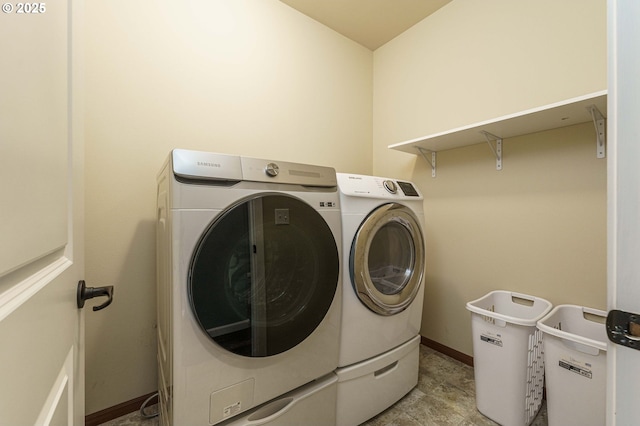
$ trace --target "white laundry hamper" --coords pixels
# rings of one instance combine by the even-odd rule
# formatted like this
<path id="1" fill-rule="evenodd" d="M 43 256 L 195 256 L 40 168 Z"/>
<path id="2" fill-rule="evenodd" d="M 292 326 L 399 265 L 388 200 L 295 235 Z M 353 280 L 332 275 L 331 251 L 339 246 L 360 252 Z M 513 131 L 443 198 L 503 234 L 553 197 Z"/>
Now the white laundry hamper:
<path id="1" fill-rule="evenodd" d="M 579 425 L 584 426 L 600 426 L 606 424 L 606 362 L 607 336 L 605 322 L 607 314 L 603 311 L 575 305 L 559 305 L 537 323 L 538 327 L 544 333 L 548 422 L 549 426 Z"/>
<path id="2" fill-rule="evenodd" d="M 476 395 L 476 404 L 479 411 L 487 417 L 504 426 L 527 426 L 533 421 L 542 404 L 544 380 L 544 364 L 542 346 L 542 334 L 536 327 L 536 323 L 552 309 L 552 304 L 547 300 L 524 294 L 496 290 L 479 299 L 467 303 L 466 307 L 472 314 L 472 325 Z"/>

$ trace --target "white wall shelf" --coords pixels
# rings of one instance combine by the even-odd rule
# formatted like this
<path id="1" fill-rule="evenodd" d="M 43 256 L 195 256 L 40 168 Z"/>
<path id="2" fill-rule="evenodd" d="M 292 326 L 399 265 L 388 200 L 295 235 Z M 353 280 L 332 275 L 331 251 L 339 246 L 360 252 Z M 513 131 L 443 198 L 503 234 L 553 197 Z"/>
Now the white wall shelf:
<path id="1" fill-rule="evenodd" d="M 604 151 L 605 137 L 604 133 L 607 104 L 607 94 L 606 90 L 555 103 L 469 125 L 391 145 L 388 148 L 413 154 L 425 155 L 431 153 L 487 142 L 496 156 L 497 170 L 502 170 L 502 155 L 496 152 L 496 148 L 491 144 L 491 140 L 501 143 L 503 139 L 593 121 L 596 129 L 596 148 L 598 158 L 604 158 Z M 432 176 L 435 176 L 435 155 L 432 155 Z"/>

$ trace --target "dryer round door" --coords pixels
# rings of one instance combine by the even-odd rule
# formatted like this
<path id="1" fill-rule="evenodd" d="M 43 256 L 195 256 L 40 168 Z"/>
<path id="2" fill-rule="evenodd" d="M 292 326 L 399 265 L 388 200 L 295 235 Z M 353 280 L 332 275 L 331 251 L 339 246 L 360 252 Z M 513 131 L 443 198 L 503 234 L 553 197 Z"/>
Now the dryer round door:
<path id="1" fill-rule="evenodd" d="M 394 315 L 406 309 L 415 298 L 423 279 L 425 267 L 424 240 L 417 216 L 408 207 L 395 203 L 388 203 L 379 207 L 367 216 L 360 226 L 353 240 L 350 255 L 350 271 L 352 283 L 358 297 L 364 305 L 377 314 L 386 315 Z"/>
<path id="2" fill-rule="evenodd" d="M 335 296 L 339 278 L 339 252 L 331 229 L 319 212 L 298 198 L 280 194 L 262 194 L 239 202 L 224 211 L 214 219 L 199 242 L 192 258 L 188 280 L 189 298 L 193 314 L 205 335 L 230 352 L 249 357 L 263 357 L 275 355 L 293 348 L 313 333 L 325 317 Z"/>

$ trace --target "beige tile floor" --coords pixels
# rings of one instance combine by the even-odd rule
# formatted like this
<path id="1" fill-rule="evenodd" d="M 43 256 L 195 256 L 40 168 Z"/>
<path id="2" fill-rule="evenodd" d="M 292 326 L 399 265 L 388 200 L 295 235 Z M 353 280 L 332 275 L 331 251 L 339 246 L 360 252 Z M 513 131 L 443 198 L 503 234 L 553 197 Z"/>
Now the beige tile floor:
<path id="1" fill-rule="evenodd" d="M 457 361 L 443 354 L 421 345 L 420 350 L 420 372 L 418 385 L 410 392 L 393 406 L 367 422 L 362 426 L 492 426 L 497 424 L 478 412 L 475 406 L 475 389 L 473 368 Z M 136 412 L 103 424 L 102 426 L 158 426 L 157 418 L 151 419 L 144 419 Z M 543 403 L 542 409 L 531 426 L 547 426 L 546 407 Z M 148 412 L 152 412 L 154 407 L 149 407 Z"/>

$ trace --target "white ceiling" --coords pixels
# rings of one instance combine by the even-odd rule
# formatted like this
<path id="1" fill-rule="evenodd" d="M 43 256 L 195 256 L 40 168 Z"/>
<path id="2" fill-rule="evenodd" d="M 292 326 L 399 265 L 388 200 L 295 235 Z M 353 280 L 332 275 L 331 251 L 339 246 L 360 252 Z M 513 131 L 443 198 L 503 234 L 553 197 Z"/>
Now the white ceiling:
<path id="1" fill-rule="evenodd" d="M 411 27 L 451 1 L 452 0 L 280 0 L 304 14 L 372 50 L 376 49 Z"/>

